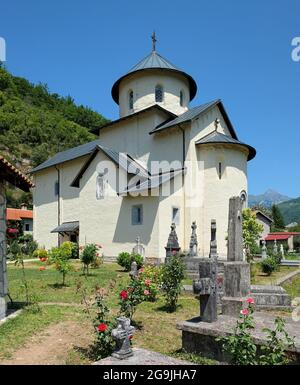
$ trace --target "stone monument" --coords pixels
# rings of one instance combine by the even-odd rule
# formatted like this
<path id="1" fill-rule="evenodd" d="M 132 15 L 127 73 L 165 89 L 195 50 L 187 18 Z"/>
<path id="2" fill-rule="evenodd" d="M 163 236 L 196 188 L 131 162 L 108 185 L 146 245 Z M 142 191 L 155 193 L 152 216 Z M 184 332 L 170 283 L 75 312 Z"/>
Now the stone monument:
<path id="1" fill-rule="evenodd" d="M 280 253 L 282 258 L 284 258 L 285 254 L 283 244 L 280 244 Z"/>
<path id="2" fill-rule="evenodd" d="M 224 288 L 224 296 L 222 299 L 222 313 L 225 315 L 238 316 L 241 310 L 246 303 L 246 299 L 250 293 L 250 264 L 243 260 L 243 248 L 242 225 L 242 213 L 243 203 L 240 197 L 234 197 L 230 198 L 229 205 L 228 232 L 228 252 L 227 261 L 224 265 L 224 275 L 225 279 Z"/>
<path id="3" fill-rule="evenodd" d="M 209 258 L 201 259 L 199 263 L 199 274 L 200 280 L 193 280 L 193 290 L 194 294 L 198 295 L 200 300 L 200 320 L 203 322 L 215 322 L 217 319 L 217 271 L 218 266 L 217 257 L 216 228 L 216 221 L 212 219 L 211 224 L 211 234 L 210 251 Z"/>
<path id="4" fill-rule="evenodd" d="M 176 227 L 175 223 L 172 223 L 171 227 L 171 231 L 168 238 L 167 245 L 165 248 L 166 252 L 166 257 L 165 262 L 167 262 L 170 257 L 177 254 L 180 250 L 180 248 L 176 231 Z"/>
<path id="5" fill-rule="evenodd" d="M 143 245 L 142 245 L 140 241 L 140 237 L 138 236 L 136 239 L 136 245 L 133 247 L 132 252 L 133 254 L 137 254 L 142 256 L 144 259 L 145 255 L 145 249 Z"/>
<path id="6" fill-rule="evenodd" d="M 277 240 L 276 239 L 274 240 L 273 251 L 274 255 L 277 255 L 278 253 L 278 249 Z"/>
<path id="7" fill-rule="evenodd" d="M 264 240 L 262 241 L 261 256 L 262 260 L 266 259 L 268 257 L 267 252 L 266 241 Z"/>
<path id="8" fill-rule="evenodd" d="M 135 279 L 138 275 L 138 271 L 137 264 L 134 260 L 131 265 L 131 271 L 129 272 L 129 276 L 133 279 Z"/>
<path id="9" fill-rule="evenodd" d="M 197 227 L 195 220 L 192 224 L 191 229 L 192 227 L 192 232 L 190 240 L 188 257 L 197 257 L 198 253 L 198 244 L 196 231 Z"/>
<path id="10" fill-rule="evenodd" d="M 118 324 L 116 328 L 112 330 L 112 336 L 116 343 L 116 348 L 112 355 L 114 357 L 121 360 L 125 359 L 132 356 L 133 352 L 131 347 L 130 340 L 132 338 L 135 328 L 130 325 L 130 319 L 122 316 L 117 319 Z"/>

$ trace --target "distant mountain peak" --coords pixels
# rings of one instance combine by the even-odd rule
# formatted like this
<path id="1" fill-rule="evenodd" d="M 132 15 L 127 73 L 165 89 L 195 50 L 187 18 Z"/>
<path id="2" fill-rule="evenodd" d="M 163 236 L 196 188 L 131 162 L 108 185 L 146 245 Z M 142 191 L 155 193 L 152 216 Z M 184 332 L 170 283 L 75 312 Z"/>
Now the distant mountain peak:
<path id="1" fill-rule="evenodd" d="M 265 193 L 258 195 L 249 195 L 249 206 L 251 207 L 257 205 L 261 205 L 270 208 L 272 205 L 291 200 L 293 198 L 283 195 L 275 190 L 270 188 L 268 189 L 267 189 Z"/>

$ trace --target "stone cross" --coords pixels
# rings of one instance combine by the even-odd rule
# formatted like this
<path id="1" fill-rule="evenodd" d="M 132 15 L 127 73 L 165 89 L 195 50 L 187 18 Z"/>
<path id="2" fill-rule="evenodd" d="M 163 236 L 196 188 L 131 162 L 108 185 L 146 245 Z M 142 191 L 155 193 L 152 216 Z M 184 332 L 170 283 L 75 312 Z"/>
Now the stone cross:
<path id="1" fill-rule="evenodd" d="M 140 241 L 140 237 L 138 236 L 136 239 L 136 245 L 133 247 L 132 252 L 133 254 L 137 254 L 142 256 L 144 259 L 145 253 L 145 249 L 143 245 L 142 245 Z"/>
<path id="2" fill-rule="evenodd" d="M 283 244 L 280 244 L 280 253 L 282 257 L 283 259 L 285 255 Z"/>
<path id="3" fill-rule="evenodd" d="M 152 41 L 152 51 L 155 52 L 156 50 L 156 43 L 157 41 L 155 32 L 154 30 L 151 37 Z"/>
<path id="4" fill-rule="evenodd" d="M 261 255 L 262 259 L 266 259 L 268 257 L 267 252 L 266 242 L 264 239 L 262 242 L 262 247 L 261 249 L 262 253 Z"/>
<path id="5" fill-rule="evenodd" d="M 122 316 L 117 319 L 118 324 L 116 328 L 112 330 L 112 336 L 116 343 L 116 347 L 112 355 L 114 357 L 121 360 L 129 357 L 133 355 L 133 352 L 131 347 L 130 340 L 132 338 L 135 328 L 130 325 L 130 319 Z"/>
<path id="6" fill-rule="evenodd" d="M 199 274 L 200 280 L 193 280 L 193 290 L 194 294 L 198 295 L 200 300 L 200 318 L 202 322 L 215 322 L 217 319 L 217 270 L 218 265 L 217 261 L 218 257 L 217 255 L 216 232 L 216 221 L 212 219 L 211 224 L 211 231 L 210 254 L 208 259 L 202 259 L 199 263 Z"/>
<path id="7" fill-rule="evenodd" d="M 188 256 L 192 257 L 196 257 L 198 253 L 198 244 L 196 231 L 197 227 L 195 220 L 192 224 L 191 229 L 192 227 L 192 232 L 189 247 L 189 251 Z"/>
<path id="8" fill-rule="evenodd" d="M 278 253 L 278 249 L 277 240 L 276 239 L 274 240 L 273 251 L 274 255 L 277 255 Z"/>
<path id="9" fill-rule="evenodd" d="M 165 247 L 166 253 L 166 263 L 168 259 L 174 255 L 176 255 L 180 250 L 180 248 L 176 231 L 176 227 L 175 223 L 172 223 L 171 227 L 171 231 L 168 238 L 167 246 Z"/>
<path id="10" fill-rule="evenodd" d="M 242 213 L 243 203 L 240 197 L 231 197 L 229 203 L 229 208 L 228 231 L 228 250 L 227 261 L 243 261 L 243 247 L 242 224 Z"/>

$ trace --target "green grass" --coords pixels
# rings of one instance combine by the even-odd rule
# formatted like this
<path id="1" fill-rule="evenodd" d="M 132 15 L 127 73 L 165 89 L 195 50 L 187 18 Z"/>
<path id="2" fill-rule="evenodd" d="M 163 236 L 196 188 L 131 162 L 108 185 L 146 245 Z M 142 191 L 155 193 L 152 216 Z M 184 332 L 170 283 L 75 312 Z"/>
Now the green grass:
<path id="1" fill-rule="evenodd" d="M 7 321 L 0 326 L 0 359 L 9 358 L 14 351 L 25 343 L 29 336 L 38 333 L 51 324 L 65 319 L 69 316 L 77 316 L 74 308 L 69 307 L 47 306 L 42 306 L 40 312 L 34 312 L 24 309 L 20 315 Z"/>
<path id="2" fill-rule="evenodd" d="M 300 275 L 298 275 L 289 282 L 284 285 L 283 287 L 292 298 L 299 297 L 300 297 Z"/>
<path id="3" fill-rule="evenodd" d="M 251 282 L 252 284 L 261 285 L 275 285 L 277 280 L 292 272 L 297 270 L 298 268 L 299 267 L 295 267 L 281 266 L 279 267 L 278 271 L 274 271 L 271 275 L 272 276 L 267 276 L 266 274 L 262 273 L 259 267 L 257 266 L 254 277 L 252 277 Z"/>
<path id="4" fill-rule="evenodd" d="M 298 254 L 290 254 L 285 256 L 284 259 L 289 260 L 300 260 L 300 254 L 296 253 Z"/>

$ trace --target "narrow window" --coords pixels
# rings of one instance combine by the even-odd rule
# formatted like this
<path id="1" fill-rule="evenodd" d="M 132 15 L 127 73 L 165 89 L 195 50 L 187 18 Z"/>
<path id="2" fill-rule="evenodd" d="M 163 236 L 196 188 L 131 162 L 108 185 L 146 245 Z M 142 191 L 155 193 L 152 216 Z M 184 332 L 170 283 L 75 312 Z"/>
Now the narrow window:
<path id="1" fill-rule="evenodd" d="M 54 192 L 55 196 L 58 196 L 59 194 L 59 183 L 60 182 L 56 181 L 54 187 Z"/>
<path id="2" fill-rule="evenodd" d="M 133 108 L 133 92 L 131 89 L 129 92 L 129 109 L 132 110 Z"/>
<path id="3" fill-rule="evenodd" d="M 180 221 L 180 209 L 177 207 L 173 207 L 172 210 L 172 223 L 176 223 L 174 224 L 179 225 Z"/>
<path id="4" fill-rule="evenodd" d="M 161 85 L 157 85 L 155 88 L 155 102 L 163 102 L 163 87 Z"/>
<path id="5" fill-rule="evenodd" d="M 105 189 L 104 174 L 102 173 L 98 173 L 96 180 L 96 199 L 99 200 L 104 199 L 105 193 Z"/>
<path id="6" fill-rule="evenodd" d="M 184 105 L 184 93 L 181 89 L 180 94 L 180 106 L 183 107 Z"/>
<path id="7" fill-rule="evenodd" d="M 25 231 L 29 231 L 30 229 L 30 228 L 29 224 L 25 224 Z"/>
<path id="8" fill-rule="evenodd" d="M 222 175 L 222 164 L 223 163 L 219 162 L 218 167 L 218 172 L 219 178 L 221 181 Z"/>
<path id="9" fill-rule="evenodd" d="M 142 205 L 135 205 L 137 206 L 132 206 L 132 225 L 141 225 L 143 221 L 143 210 Z"/>
<path id="10" fill-rule="evenodd" d="M 245 190 L 244 190 L 240 193 L 240 197 L 242 201 L 243 207 L 244 208 L 248 207 L 247 206 L 247 194 Z"/>

